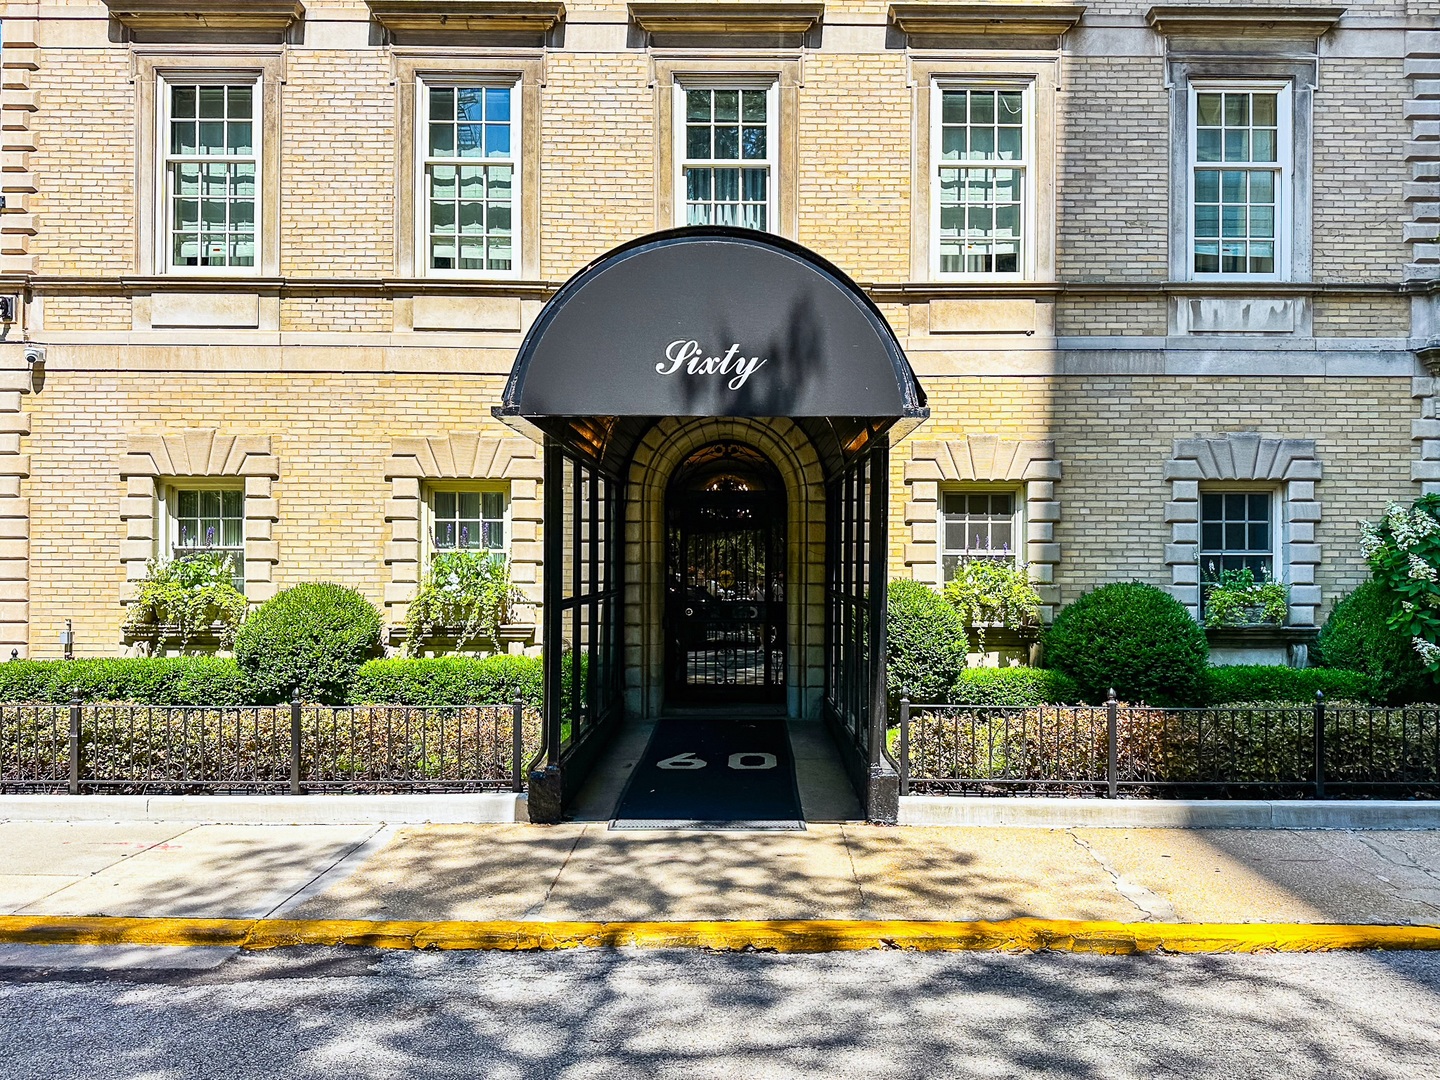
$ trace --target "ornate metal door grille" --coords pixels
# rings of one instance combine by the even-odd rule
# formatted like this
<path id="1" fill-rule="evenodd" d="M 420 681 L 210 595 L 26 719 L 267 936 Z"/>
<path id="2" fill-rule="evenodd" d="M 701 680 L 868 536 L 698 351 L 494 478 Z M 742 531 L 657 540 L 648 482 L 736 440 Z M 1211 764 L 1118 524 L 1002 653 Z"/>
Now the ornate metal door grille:
<path id="1" fill-rule="evenodd" d="M 726 443 L 705 447 L 690 457 L 676 472 L 667 495 L 667 690 L 671 702 L 686 704 L 783 702 L 786 677 L 785 542 L 786 504 L 784 486 L 776 470 L 762 455 L 748 447 Z"/>

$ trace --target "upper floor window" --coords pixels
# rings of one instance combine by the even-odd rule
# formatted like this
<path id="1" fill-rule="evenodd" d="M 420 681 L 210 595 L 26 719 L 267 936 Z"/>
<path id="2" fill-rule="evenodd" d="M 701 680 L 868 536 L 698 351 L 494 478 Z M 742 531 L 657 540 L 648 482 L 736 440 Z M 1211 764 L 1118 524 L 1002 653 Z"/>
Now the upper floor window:
<path id="1" fill-rule="evenodd" d="M 259 129 L 256 113 L 258 82 L 166 84 L 164 96 L 164 182 L 165 260 L 170 270 L 250 268 L 257 267 L 257 208 L 260 204 Z"/>
<path id="2" fill-rule="evenodd" d="M 1026 273 L 1030 158 L 1029 91 L 1027 87 L 955 88 L 937 86 L 938 107 L 932 106 L 936 195 L 931 199 L 936 270 L 942 275 L 1022 275 Z"/>
<path id="3" fill-rule="evenodd" d="M 1286 274 L 1291 152 L 1288 87 L 1201 83 L 1190 85 L 1190 186 L 1192 271 L 1197 276 L 1218 275 L 1257 278 L 1280 278 Z"/>
<path id="4" fill-rule="evenodd" d="M 678 126 L 678 189 L 684 193 L 683 202 L 677 198 L 678 224 L 735 226 L 767 231 L 773 229 L 776 141 L 774 129 L 775 85 L 764 86 L 676 86 L 683 123 Z"/>
<path id="5" fill-rule="evenodd" d="M 426 268 L 433 273 L 515 274 L 519 264 L 516 209 L 519 201 L 519 160 L 517 132 L 519 85 L 422 85 L 423 134 L 420 190 L 423 203 L 420 228 Z"/>
<path id="6" fill-rule="evenodd" d="M 961 564 L 977 558 L 1015 561 L 1021 530 L 1018 511 L 1020 501 L 1016 490 L 947 490 L 941 493 L 940 526 L 941 583 L 951 580 Z"/>

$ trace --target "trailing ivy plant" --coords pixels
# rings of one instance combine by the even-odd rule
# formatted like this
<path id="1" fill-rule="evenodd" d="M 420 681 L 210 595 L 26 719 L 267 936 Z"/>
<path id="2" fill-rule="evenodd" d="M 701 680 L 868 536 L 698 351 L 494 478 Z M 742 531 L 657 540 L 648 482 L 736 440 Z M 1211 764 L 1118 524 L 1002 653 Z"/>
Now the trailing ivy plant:
<path id="1" fill-rule="evenodd" d="M 984 652 L 986 629 L 996 627 L 1023 632 L 1039 628 L 1041 599 L 1029 579 L 1027 566 L 1005 560 L 980 558 L 962 562 L 944 589 L 944 598 L 954 607 L 962 622 L 975 635 L 976 651 Z"/>
<path id="2" fill-rule="evenodd" d="M 1249 567 L 1222 571 L 1209 579 L 1204 603 L 1206 627 L 1240 626 L 1260 624 L 1279 625 L 1284 623 L 1288 613 L 1289 587 L 1283 582 L 1265 579 L 1257 580 Z"/>
<path id="3" fill-rule="evenodd" d="M 1412 646 L 1432 675 L 1440 679 L 1440 495 L 1426 495 L 1416 500 L 1408 510 L 1398 503 L 1390 503 L 1379 522 L 1362 522 L 1361 549 L 1369 564 L 1374 578 L 1392 599 L 1394 607 L 1387 621 L 1391 627 L 1409 636 Z"/>
<path id="4" fill-rule="evenodd" d="M 511 584 L 509 562 L 501 556 L 484 551 L 456 550 L 435 553 L 415 598 L 409 606 L 407 617 L 407 652 L 414 654 L 421 644 L 442 630 L 456 629 L 456 650 L 475 640 L 483 640 L 497 646 L 499 627 L 510 620 L 513 607 L 524 598 Z"/>
<path id="5" fill-rule="evenodd" d="M 248 610 L 245 596 L 234 586 L 235 569 L 232 557 L 224 554 L 204 552 L 173 558 L 157 558 L 149 561 L 145 578 L 139 583 L 137 599 L 129 608 L 125 629 L 134 632 L 156 627 L 168 638 L 174 639 L 183 652 L 197 632 L 215 627 L 221 647 L 230 648 Z"/>

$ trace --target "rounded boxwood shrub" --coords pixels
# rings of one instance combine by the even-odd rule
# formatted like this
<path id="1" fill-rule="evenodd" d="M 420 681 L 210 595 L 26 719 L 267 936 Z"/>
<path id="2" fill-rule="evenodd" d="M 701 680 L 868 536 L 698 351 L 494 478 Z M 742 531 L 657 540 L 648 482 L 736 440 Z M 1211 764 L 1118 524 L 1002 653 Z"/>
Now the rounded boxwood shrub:
<path id="1" fill-rule="evenodd" d="M 902 695 L 917 703 L 945 703 L 958 674 L 966 668 L 966 640 L 965 629 L 955 609 L 930 587 L 916 581 L 894 580 L 888 586 L 887 651 L 887 682 L 892 715 Z"/>
<path id="2" fill-rule="evenodd" d="M 252 612 L 238 631 L 234 652 L 237 663 L 248 674 L 255 696 L 261 704 L 285 701 L 297 688 L 306 702 L 345 703 L 358 668 L 380 651 L 381 616 L 376 607 L 356 590 L 330 583 L 307 583 L 284 590 Z"/>
<path id="3" fill-rule="evenodd" d="M 1182 604 L 1161 589 L 1139 582 L 1107 584 L 1082 595 L 1059 612 L 1044 638 L 1045 665 L 1072 677 L 1085 701 L 1102 702 L 1112 686 L 1122 701 L 1160 706 L 1186 706 L 1203 703 L 1209 650 L 1203 630 Z"/>
<path id="4" fill-rule="evenodd" d="M 1326 668 L 1359 671 L 1370 680 L 1377 700 L 1393 704 L 1436 700 L 1437 686 L 1415 651 L 1408 636 L 1391 628 L 1387 622 L 1393 603 L 1391 595 L 1381 583 L 1370 580 L 1337 603 L 1319 633 L 1316 648 L 1319 663 Z"/>
<path id="5" fill-rule="evenodd" d="M 1207 702 L 1216 705 L 1238 703 L 1313 703 L 1317 691 L 1322 692 L 1327 700 L 1368 702 L 1372 700 L 1373 687 L 1370 679 L 1363 673 L 1349 670 L 1325 668 L 1297 669 L 1282 665 L 1232 665 L 1211 668 L 1206 674 Z"/>
<path id="6" fill-rule="evenodd" d="M 1027 707 L 1052 704 L 1073 703 L 1080 700 L 1078 688 L 1073 680 L 1059 671 L 1022 666 L 995 668 L 968 668 L 960 672 L 950 692 L 950 703 L 958 705 Z"/>

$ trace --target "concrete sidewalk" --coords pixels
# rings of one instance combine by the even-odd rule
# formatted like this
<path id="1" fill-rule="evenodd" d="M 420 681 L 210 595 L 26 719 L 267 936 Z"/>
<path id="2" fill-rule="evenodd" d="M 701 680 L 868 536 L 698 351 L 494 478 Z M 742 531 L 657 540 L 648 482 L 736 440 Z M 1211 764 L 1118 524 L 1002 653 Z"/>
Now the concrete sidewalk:
<path id="1" fill-rule="evenodd" d="M 602 825 L 211 825 L 0 822 L 0 914 L 400 920 L 704 920 L 843 919 L 1000 920 L 1021 917 L 1132 922 L 1440 924 L 1440 832 L 911 827 L 812 824 L 805 833 L 610 832 Z"/>

